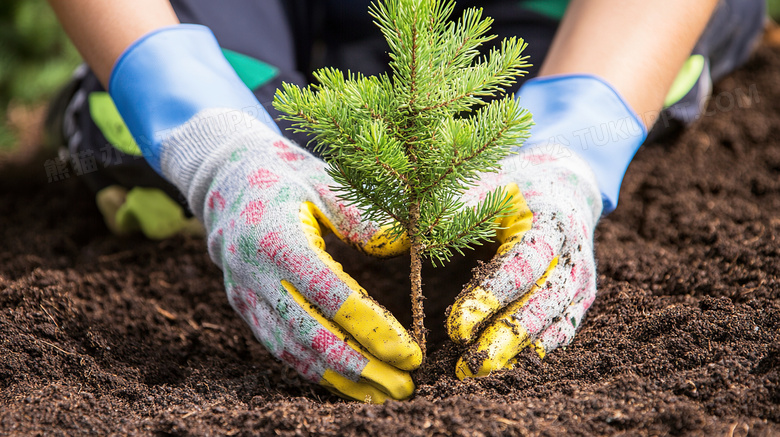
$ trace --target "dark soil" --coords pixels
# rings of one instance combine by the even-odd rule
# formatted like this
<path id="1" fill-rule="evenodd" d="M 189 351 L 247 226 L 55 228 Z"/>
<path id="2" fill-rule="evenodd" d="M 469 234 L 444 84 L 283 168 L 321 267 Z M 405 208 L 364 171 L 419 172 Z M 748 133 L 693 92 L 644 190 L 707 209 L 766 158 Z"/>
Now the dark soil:
<path id="1" fill-rule="evenodd" d="M 424 272 L 432 356 L 417 375 L 418 391 L 412 400 L 376 406 L 347 402 L 303 381 L 268 354 L 230 308 L 224 295 L 220 271 L 209 262 L 203 240 L 182 238 L 161 242 L 109 236 L 91 199 L 75 178 L 41 185 L 0 171 L 0 434 L 26 435 L 123 434 L 198 435 L 300 434 L 363 435 L 561 435 L 780 435 L 780 80 L 780 50 L 763 47 L 746 68 L 719 84 L 706 117 L 679 138 L 641 149 L 623 185 L 620 207 L 598 227 L 599 295 L 573 344 L 541 360 L 525 352 L 517 369 L 462 383 L 452 375 L 459 351 L 444 339 L 442 315 L 474 266 L 462 260 L 445 269 Z M 338 256 L 361 282 L 405 323 L 409 322 L 408 259 L 373 262 L 333 243 Z M 46 174 L 39 166 L 27 179 Z"/>

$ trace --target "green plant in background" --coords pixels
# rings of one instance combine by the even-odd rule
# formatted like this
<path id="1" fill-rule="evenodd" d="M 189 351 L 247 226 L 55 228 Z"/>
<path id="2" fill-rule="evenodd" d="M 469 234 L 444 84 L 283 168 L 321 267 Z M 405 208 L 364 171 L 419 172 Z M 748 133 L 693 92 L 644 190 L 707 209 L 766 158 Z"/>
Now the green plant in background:
<path id="1" fill-rule="evenodd" d="M 780 0 L 767 0 L 767 10 L 770 17 L 776 21 L 780 21 Z"/>
<path id="2" fill-rule="evenodd" d="M 13 133 L 7 125 L 7 111 L 10 103 L 25 105 L 34 105 L 43 103 L 52 96 L 63 83 L 67 81 L 74 69 L 80 62 L 80 57 L 61 28 L 53 12 L 45 0 L 2 0 L 0 4 L 0 120 L 0 149 L 9 149 L 15 142 Z"/>
<path id="3" fill-rule="evenodd" d="M 327 68 L 316 71 L 315 77 L 319 83 L 303 89 L 287 83 L 277 94 L 274 104 L 297 129 L 314 135 L 342 198 L 366 211 L 368 218 L 389 227 L 397 239 L 406 234 L 411 242 L 411 275 L 414 335 L 425 355 L 425 338 L 421 285 L 421 257 L 427 257 L 440 264 L 450 259 L 454 251 L 459 252 L 495 235 L 499 220 L 514 208 L 505 193 L 498 188 L 475 206 L 466 206 L 461 200 L 465 191 L 476 182 L 481 172 L 499 171 L 501 159 L 526 138 L 532 117 L 510 95 L 487 102 L 504 91 L 529 65 L 522 53 L 526 43 L 517 38 L 506 39 L 486 57 L 479 57 L 478 47 L 494 38 L 487 34 L 493 19 L 483 17 L 480 8 L 467 9 L 457 22 L 449 21 L 455 2 L 443 0 L 387 0 L 372 4 L 369 11 L 390 45 L 390 74 L 368 77 Z"/>

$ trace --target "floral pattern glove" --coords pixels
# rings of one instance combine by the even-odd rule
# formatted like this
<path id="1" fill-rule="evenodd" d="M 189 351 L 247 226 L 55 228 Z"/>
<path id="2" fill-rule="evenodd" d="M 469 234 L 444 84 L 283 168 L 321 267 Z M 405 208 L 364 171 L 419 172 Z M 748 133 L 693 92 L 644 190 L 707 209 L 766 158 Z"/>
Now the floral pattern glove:
<path id="1" fill-rule="evenodd" d="M 322 236 L 326 232 L 333 232 L 344 241 L 367 253 L 380 256 L 392 256 L 409 248 L 405 241 L 389 240 L 386 233 L 373 223 L 362 220 L 360 210 L 344 205 L 329 188 L 333 183 L 322 161 L 278 135 L 259 122 L 233 126 L 226 133 L 219 121 L 235 119 L 234 110 L 204 110 L 172 133 L 163 145 L 161 159 L 162 172 L 184 192 L 192 209 L 205 225 L 208 236 L 208 250 L 213 261 L 222 268 L 228 297 L 232 306 L 248 324 L 261 343 L 276 357 L 294 368 L 306 379 L 323 385 L 345 397 L 378 403 L 388 399 L 402 399 L 410 397 L 415 387 L 408 372 L 421 364 L 421 351 L 408 333 L 390 313 L 378 304 L 327 254 Z"/>
<path id="2" fill-rule="evenodd" d="M 602 211 L 602 200 L 596 180 L 589 166 L 580 158 L 572 154 L 560 157 L 543 153 L 541 149 L 531 149 L 505 159 L 500 173 L 485 174 L 479 185 L 467 192 L 465 201 L 474 202 L 502 185 L 516 206 L 515 213 L 504 219 L 496 238 L 502 243 L 485 276 L 475 278 L 464 289 L 450 308 L 447 320 L 447 329 L 452 341 L 472 345 L 457 363 L 456 373 L 459 378 L 485 376 L 496 370 L 511 367 L 517 354 L 530 345 L 543 357 L 550 351 L 571 341 L 584 315 L 596 297 L 596 274 L 593 244 L 593 232 Z"/>

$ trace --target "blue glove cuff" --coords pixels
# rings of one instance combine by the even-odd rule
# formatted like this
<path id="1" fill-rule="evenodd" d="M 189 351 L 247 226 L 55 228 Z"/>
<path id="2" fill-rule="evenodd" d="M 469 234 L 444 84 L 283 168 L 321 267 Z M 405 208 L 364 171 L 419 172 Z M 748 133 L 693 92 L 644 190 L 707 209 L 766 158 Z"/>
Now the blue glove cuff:
<path id="1" fill-rule="evenodd" d="M 605 214 L 614 210 L 617 205 L 620 186 L 630 161 L 647 136 L 647 130 L 637 114 L 631 109 L 614 88 L 602 79 L 592 75 L 563 75 L 538 78 L 527 81 L 517 93 L 521 105 L 532 113 L 535 124 L 531 130 L 531 136 L 522 148 L 540 148 L 555 157 L 573 153 L 581 157 L 589 164 L 595 175 L 602 195 Z"/>
<path id="2" fill-rule="evenodd" d="M 160 174 L 160 147 L 172 129 L 180 126 L 202 110 L 212 108 L 232 108 L 254 116 L 276 132 L 280 132 L 270 116 L 247 87 L 243 83 L 225 58 L 213 33 L 206 26 L 186 24 L 181 24 L 156 30 L 142 37 L 125 50 L 114 66 L 109 83 L 109 92 L 126 124 L 151 166 Z M 232 122 L 246 121 L 241 115 Z M 230 123 L 231 119 L 220 122 Z"/>

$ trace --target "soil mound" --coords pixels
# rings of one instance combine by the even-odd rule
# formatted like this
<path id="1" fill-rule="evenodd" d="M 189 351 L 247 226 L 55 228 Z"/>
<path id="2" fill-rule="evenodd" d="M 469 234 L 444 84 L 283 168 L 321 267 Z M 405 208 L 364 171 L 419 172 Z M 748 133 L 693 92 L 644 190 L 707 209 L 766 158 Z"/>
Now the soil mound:
<path id="1" fill-rule="evenodd" d="M 780 435 L 780 112 L 780 50 L 763 47 L 745 68 L 718 84 L 705 117 L 679 137 L 642 148 L 624 180 L 620 208 L 601 223 L 597 231 L 599 295 L 573 344 L 543 359 L 525 353 L 516 369 L 478 380 L 458 381 L 452 373 L 459 350 L 447 341 L 441 326 L 444 311 L 467 278 L 474 263 L 462 259 L 446 268 L 424 272 L 433 355 L 415 376 L 419 388 L 415 399 L 376 406 L 345 402 L 302 380 L 270 356 L 227 305 L 220 271 L 209 261 L 203 240 L 182 238 L 161 242 L 109 236 L 91 199 L 75 178 L 42 185 L 0 173 L 0 254 L 0 434 L 76 435 L 81 434 L 238 435 L 272 434 L 289 435 L 563 435 Z M 373 261 L 332 242 L 331 246 L 353 275 L 407 324 L 409 317 L 407 260 Z"/>

